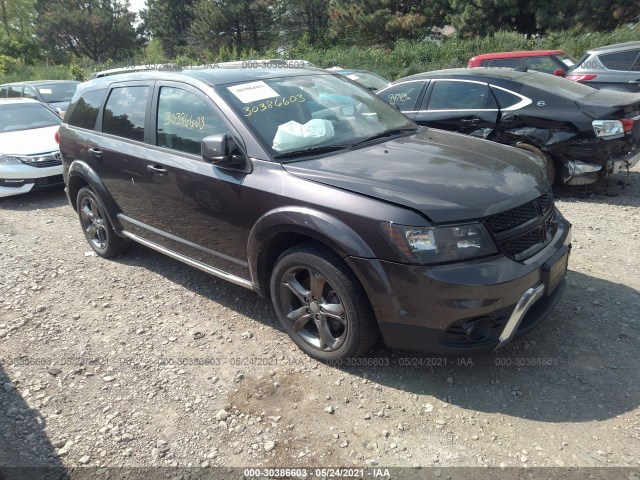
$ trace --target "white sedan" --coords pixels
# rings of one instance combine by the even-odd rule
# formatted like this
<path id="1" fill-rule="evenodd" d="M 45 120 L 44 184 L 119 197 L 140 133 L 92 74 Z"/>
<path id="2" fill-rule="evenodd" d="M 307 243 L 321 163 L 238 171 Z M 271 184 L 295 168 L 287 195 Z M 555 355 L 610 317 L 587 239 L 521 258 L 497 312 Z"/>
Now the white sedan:
<path id="1" fill-rule="evenodd" d="M 32 189 L 63 184 L 61 159 L 55 135 L 62 120 L 50 108 L 34 100 L 19 98 L 0 99 L 0 198 L 31 191 Z"/>

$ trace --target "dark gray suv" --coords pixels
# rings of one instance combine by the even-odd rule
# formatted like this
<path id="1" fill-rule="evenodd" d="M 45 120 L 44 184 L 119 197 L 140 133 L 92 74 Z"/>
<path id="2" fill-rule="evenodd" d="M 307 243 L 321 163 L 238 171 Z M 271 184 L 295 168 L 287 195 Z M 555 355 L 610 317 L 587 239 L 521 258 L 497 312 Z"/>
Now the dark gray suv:
<path id="1" fill-rule="evenodd" d="M 555 207 L 550 186 L 541 165 L 527 153 L 495 143 L 416 125 L 394 108 L 348 78 L 315 69 L 300 70 L 233 68 L 125 74 L 99 78 L 80 85 L 59 132 L 67 193 L 89 245 L 103 258 L 122 253 L 130 239 L 271 299 L 283 328 L 303 351 L 320 360 L 339 361 L 365 353 L 380 336 L 392 347 L 441 352 L 472 352 L 502 346 L 546 317 L 562 295 L 570 245 L 570 225 Z"/>
<path id="2" fill-rule="evenodd" d="M 636 93 L 640 92 L 640 41 L 636 41 L 606 46 L 589 50 L 582 55 L 577 64 L 564 78 L 586 84 L 594 88 L 633 92 Z"/>

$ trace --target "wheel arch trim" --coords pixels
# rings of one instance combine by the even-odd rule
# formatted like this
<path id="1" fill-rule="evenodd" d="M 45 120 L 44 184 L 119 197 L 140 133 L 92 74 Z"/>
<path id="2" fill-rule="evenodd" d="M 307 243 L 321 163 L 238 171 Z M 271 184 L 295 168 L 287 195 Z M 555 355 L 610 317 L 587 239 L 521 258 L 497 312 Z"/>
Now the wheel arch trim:
<path id="1" fill-rule="evenodd" d="M 261 257 L 268 249 L 273 238 L 279 234 L 294 234 L 306 236 L 327 246 L 343 259 L 350 256 L 372 258 L 376 257 L 368 244 L 349 226 L 341 220 L 324 212 L 306 207 L 290 206 L 292 207 L 280 207 L 267 212 L 257 220 L 250 232 L 247 247 L 247 255 L 250 273 L 256 290 L 263 293 L 267 290 L 261 281 L 264 272 L 261 271 Z"/>
<path id="2" fill-rule="evenodd" d="M 103 202 L 108 218 L 113 228 L 117 231 L 122 230 L 122 226 L 117 218 L 117 214 L 119 210 L 117 204 L 97 174 L 86 162 L 79 160 L 75 160 L 69 167 L 67 178 L 67 191 L 70 201 L 75 211 L 77 207 L 76 203 L 77 193 L 82 186 L 72 191 L 72 185 L 79 180 L 93 189 Z"/>

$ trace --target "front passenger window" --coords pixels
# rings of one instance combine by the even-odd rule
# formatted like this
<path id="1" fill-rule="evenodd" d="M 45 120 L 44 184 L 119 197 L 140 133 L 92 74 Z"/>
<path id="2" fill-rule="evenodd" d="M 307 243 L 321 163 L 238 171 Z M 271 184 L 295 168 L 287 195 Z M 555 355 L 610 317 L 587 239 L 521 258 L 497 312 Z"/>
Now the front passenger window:
<path id="1" fill-rule="evenodd" d="M 201 141 L 204 137 L 215 134 L 221 134 L 227 131 L 226 125 L 218 113 L 213 110 L 204 100 L 192 93 L 182 89 L 171 87 L 162 87 L 159 94 L 157 121 L 157 145 L 192 154 L 201 155 Z"/>

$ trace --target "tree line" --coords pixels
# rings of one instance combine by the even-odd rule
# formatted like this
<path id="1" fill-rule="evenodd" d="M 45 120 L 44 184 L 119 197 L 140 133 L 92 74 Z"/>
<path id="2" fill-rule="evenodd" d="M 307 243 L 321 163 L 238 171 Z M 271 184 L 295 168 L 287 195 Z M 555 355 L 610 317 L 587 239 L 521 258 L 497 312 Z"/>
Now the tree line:
<path id="1" fill-rule="evenodd" d="M 0 0 L 0 69 L 14 61 L 24 64 L 49 63 L 71 63 L 86 59 L 99 63 L 123 61 L 139 58 L 149 49 L 155 48 L 163 58 L 189 57 L 209 61 L 223 60 L 239 52 L 251 53 L 280 52 L 302 45 L 317 48 L 329 48 L 337 45 L 389 47 L 402 40 L 436 40 L 442 36 L 442 27 L 453 26 L 458 39 L 491 35 L 497 31 L 511 31 L 530 36 L 560 30 L 585 32 L 611 30 L 625 23 L 637 22 L 639 18 L 638 0 L 587 0 L 572 2 L 553 0 L 381 0 L 147 0 L 146 8 L 138 13 L 132 12 L 127 0 Z"/>

